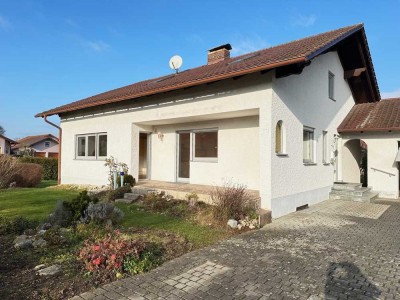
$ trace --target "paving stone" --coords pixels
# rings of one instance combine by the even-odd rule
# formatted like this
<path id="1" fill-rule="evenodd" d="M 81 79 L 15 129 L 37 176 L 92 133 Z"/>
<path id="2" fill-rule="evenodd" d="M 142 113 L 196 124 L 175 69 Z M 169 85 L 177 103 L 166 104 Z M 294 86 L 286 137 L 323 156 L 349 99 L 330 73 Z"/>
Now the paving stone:
<path id="1" fill-rule="evenodd" d="M 356 203 L 338 200 L 329 200 L 306 209 L 277 219 L 260 230 L 245 233 L 204 249 L 197 250 L 167 263 L 148 273 L 102 286 L 92 292 L 96 299 L 149 299 L 300 299 L 309 300 L 332 299 L 396 299 L 400 293 L 400 266 L 399 262 L 400 236 L 400 202 L 377 200 L 373 203 Z M 82 300 L 88 294 L 84 293 L 76 299 Z"/>

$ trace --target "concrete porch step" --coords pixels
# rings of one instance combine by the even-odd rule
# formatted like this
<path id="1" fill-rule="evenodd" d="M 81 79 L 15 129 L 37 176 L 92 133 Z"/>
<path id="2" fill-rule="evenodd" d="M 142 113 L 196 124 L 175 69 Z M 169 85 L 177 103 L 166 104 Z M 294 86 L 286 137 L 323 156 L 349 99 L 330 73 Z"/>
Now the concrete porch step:
<path id="1" fill-rule="evenodd" d="M 142 195 L 143 194 L 131 193 L 125 193 L 124 196 L 124 198 L 116 199 L 115 202 L 118 203 L 123 203 L 130 204 L 137 201 Z"/>
<path id="2" fill-rule="evenodd" d="M 362 196 L 372 190 L 372 187 L 357 187 L 356 189 L 352 190 L 339 190 L 332 188 L 331 193 L 336 195 L 349 196 Z"/>
<path id="3" fill-rule="evenodd" d="M 350 191 L 356 190 L 363 187 L 361 183 L 356 183 L 338 182 L 334 182 L 332 189 L 333 190 Z"/>
<path id="4" fill-rule="evenodd" d="M 361 196 L 353 195 L 354 196 L 348 195 L 344 195 L 332 193 L 331 192 L 329 198 L 332 200 L 343 200 L 352 201 L 369 203 L 378 197 L 379 193 L 377 192 L 372 191 L 368 191 Z"/>

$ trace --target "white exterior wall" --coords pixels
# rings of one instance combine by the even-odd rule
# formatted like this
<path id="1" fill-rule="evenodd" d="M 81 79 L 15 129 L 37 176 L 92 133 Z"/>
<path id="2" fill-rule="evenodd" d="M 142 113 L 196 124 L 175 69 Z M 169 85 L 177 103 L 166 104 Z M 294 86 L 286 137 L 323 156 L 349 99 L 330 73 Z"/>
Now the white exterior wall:
<path id="1" fill-rule="evenodd" d="M 347 141 L 354 139 L 361 139 L 367 144 L 368 176 L 368 186 L 372 187 L 373 190 L 379 192 L 379 197 L 386 198 L 397 199 L 399 196 L 399 170 L 395 161 L 398 150 L 398 143 L 400 140 L 400 133 L 396 132 L 377 132 L 375 133 L 343 134 L 342 135 L 342 142 L 343 146 Z M 345 157 L 343 157 L 343 168 L 347 167 L 344 163 Z M 375 168 L 381 170 L 381 171 L 372 170 L 371 168 Z M 391 174 L 383 173 L 387 172 Z"/>
<path id="2" fill-rule="evenodd" d="M 54 140 L 51 139 L 47 139 L 49 140 L 44 140 L 32 145 L 32 147 L 35 151 L 42 152 L 58 152 L 58 151 L 57 147 L 55 148 L 53 148 L 54 146 L 58 146 L 58 142 L 57 144 Z M 50 142 L 50 146 L 48 147 L 45 146 L 45 142 Z M 56 150 L 57 150 L 57 151 L 53 151 Z M 52 151 L 49 151 L 50 150 Z"/>
<path id="3" fill-rule="evenodd" d="M 272 216 L 275 218 L 294 211 L 298 207 L 306 204 L 310 205 L 328 199 L 329 193 L 335 177 L 333 164 L 323 164 L 322 157 L 322 131 L 328 131 L 329 145 L 333 145 L 334 137 L 337 132 L 337 128 L 355 103 L 349 87 L 343 76 L 344 72 L 338 56 L 336 52 L 330 52 L 314 59 L 310 66 L 306 67 L 300 75 L 292 75 L 288 77 L 273 80 L 272 123 L 272 139 L 275 141 L 275 128 L 278 121 L 282 119 L 286 132 L 286 150 L 287 156 L 277 156 L 272 148 L 271 152 L 272 170 L 271 196 L 272 200 Z M 303 165 L 303 126 L 308 126 L 314 128 L 315 148 L 316 156 L 315 165 Z M 328 98 L 328 74 L 330 70 L 335 76 L 335 101 Z"/>
<path id="4" fill-rule="evenodd" d="M 0 137 L 0 154 L 5 154 L 6 152 L 6 140 Z"/>
<path id="5" fill-rule="evenodd" d="M 156 180 L 173 182 L 176 181 L 177 153 L 177 135 L 175 131 L 210 128 L 218 128 L 218 162 L 206 162 L 190 161 L 190 183 L 194 184 L 221 185 L 225 179 L 228 180 L 232 178 L 235 182 L 239 182 L 246 185 L 250 189 L 259 190 L 259 123 L 258 116 L 250 116 L 231 119 L 225 119 L 201 122 L 164 125 L 157 126 L 157 131 L 162 133 L 163 137 L 161 138 L 156 134 L 151 134 L 151 179 Z"/>
<path id="6" fill-rule="evenodd" d="M 139 132 L 152 132 L 151 137 L 150 180 L 176 181 L 176 130 L 197 129 L 215 127 L 219 128 L 218 162 L 191 162 L 190 183 L 203 184 L 221 184 L 224 177 L 245 184 L 251 189 L 260 189 L 260 194 L 264 196 L 271 179 L 266 177 L 268 173 L 263 168 L 268 166 L 266 162 L 270 156 L 267 155 L 269 139 L 260 142 L 261 132 L 270 132 L 270 110 L 265 108 L 271 101 L 271 74 L 256 74 L 236 80 L 226 80 L 207 86 L 196 87 L 189 90 L 170 93 L 160 96 L 149 97 L 149 102 L 166 103 L 128 111 L 60 121 L 63 132 L 62 143 L 62 160 L 61 173 L 62 183 L 100 184 L 107 184 L 107 172 L 103 161 L 85 160 L 75 159 L 75 135 L 81 134 L 106 132 L 108 137 L 108 156 L 114 156 L 121 162 L 127 163 L 133 176 L 138 178 L 138 167 L 139 155 L 138 150 Z M 164 135 L 162 140 L 157 137 L 160 132 Z M 262 113 L 263 121 L 258 119 Z"/>

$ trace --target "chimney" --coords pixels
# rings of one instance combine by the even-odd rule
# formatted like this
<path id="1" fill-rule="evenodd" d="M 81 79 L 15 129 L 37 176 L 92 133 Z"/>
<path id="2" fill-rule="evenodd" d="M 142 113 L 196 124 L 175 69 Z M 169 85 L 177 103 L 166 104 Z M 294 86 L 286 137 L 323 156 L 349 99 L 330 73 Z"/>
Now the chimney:
<path id="1" fill-rule="evenodd" d="M 230 58 L 230 51 L 232 48 L 230 44 L 226 44 L 208 50 L 208 63 L 206 64 L 210 65 Z"/>

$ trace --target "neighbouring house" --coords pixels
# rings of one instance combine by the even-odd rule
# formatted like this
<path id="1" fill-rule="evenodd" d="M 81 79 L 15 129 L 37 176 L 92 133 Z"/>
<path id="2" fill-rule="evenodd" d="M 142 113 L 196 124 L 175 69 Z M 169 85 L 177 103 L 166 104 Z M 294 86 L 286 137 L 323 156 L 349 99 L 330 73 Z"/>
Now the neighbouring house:
<path id="1" fill-rule="evenodd" d="M 17 140 L 15 145 L 13 145 L 12 149 L 13 153 L 18 155 L 22 152 L 27 150 L 32 152 L 33 156 L 38 157 L 58 157 L 59 147 L 59 142 L 58 138 L 51 134 L 44 134 L 42 135 L 28 136 Z"/>
<path id="2" fill-rule="evenodd" d="M 12 145 L 16 143 L 17 142 L 5 136 L 0 134 L 0 155 L 3 154 L 11 154 L 11 149 Z"/>
<path id="3" fill-rule="evenodd" d="M 225 179 L 241 183 L 259 192 L 262 208 L 271 210 L 274 218 L 279 217 L 295 210 L 327 199 L 334 181 L 343 179 L 344 166 L 341 157 L 343 140 L 337 129 L 355 104 L 380 102 L 380 95 L 363 24 L 342 28 L 236 57 L 230 57 L 231 46 L 227 44 L 208 50 L 207 64 L 199 67 L 136 83 L 55 108 L 35 115 L 45 119 L 52 114 L 61 117 L 62 138 L 61 183 L 107 184 L 107 172 L 103 162 L 106 157 L 113 156 L 120 161 L 127 163 L 133 176 L 140 179 L 207 185 L 222 185 Z"/>

